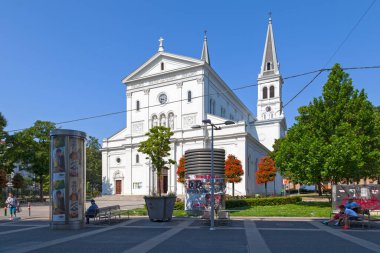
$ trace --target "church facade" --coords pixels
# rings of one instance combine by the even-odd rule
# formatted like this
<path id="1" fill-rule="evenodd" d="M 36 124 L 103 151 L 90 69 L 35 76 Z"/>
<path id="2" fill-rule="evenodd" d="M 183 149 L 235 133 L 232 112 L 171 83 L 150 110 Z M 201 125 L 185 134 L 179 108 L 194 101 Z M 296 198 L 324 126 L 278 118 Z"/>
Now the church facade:
<path id="1" fill-rule="evenodd" d="M 202 120 L 209 119 L 215 124 L 221 124 L 221 130 L 214 131 L 214 147 L 226 149 L 226 155 L 231 154 L 235 155 L 242 163 L 244 174 L 240 183 L 235 184 L 235 195 L 242 195 L 260 193 L 264 193 L 264 186 L 256 184 L 255 172 L 257 172 L 259 159 L 269 153 L 275 140 L 284 136 L 286 129 L 286 122 L 282 108 L 281 92 L 283 82 L 279 70 L 272 28 L 272 22 L 269 18 L 268 28 L 261 69 L 258 78 L 257 118 L 234 93 L 211 66 L 206 34 L 204 39 L 201 59 L 192 58 L 166 52 L 161 37 L 158 52 L 142 65 L 122 80 L 126 88 L 127 107 L 126 128 L 108 138 L 103 139 L 102 152 L 102 162 L 103 194 L 144 195 L 152 193 L 156 188 L 160 179 L 162 192 L 174 192 L 178 194 L 185 194 L 185 187 L 178 182 L 176 173 L 177 165 L 171 165 L 170 169 L 163 172 L 162 178 L 157 178 L 154 169 L 144 154 L 138 152 L 139 143 L 146 139 L 145 133 L 152 127 L 159 125 L 170 127 L 174 134 L 171 140 L 171 159 L 178 161 L 188 149 L 211 147 L 211 128 L 194 129 L 193 125 L 202 125 Z M 268 184 L 268 192 L 280 191 L 282 179 L 278 174 L 275 182 Z M 233 125 L 222 125 L 226 120 L 235 121 Z M 227 193 L 232 194 L 232 186 L 227 183 Z"/>

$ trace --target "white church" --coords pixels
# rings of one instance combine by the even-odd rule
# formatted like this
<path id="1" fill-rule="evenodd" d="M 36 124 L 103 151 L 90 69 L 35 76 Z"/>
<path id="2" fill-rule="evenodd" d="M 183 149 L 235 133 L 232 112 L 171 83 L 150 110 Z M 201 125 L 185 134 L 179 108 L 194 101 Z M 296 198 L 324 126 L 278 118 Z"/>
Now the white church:
<path id="1" fill-rule="evenodd" d="M 177 181 L 177 165 L 173 165 L 158 179 L 149 161 L 144 154 L 138 152 L 139 143 L 147 138 L 145 134 L 152 127 L 159 125 L 170 127 L 174 134 L 171 141 L 171 159 L 178 161 L 188 149 L 211 147 L 211 128 L 192 129 L 193 125 L 202 125 L 202 120 L 209 119 L 215 124 L 221 124 L 221 130 L 214 131 L 214 148 L 224 148 L 227 155 L 232 154 L 242 161 L 244 176 L 240 183 L 235 184 L 235 195 L 255 194 L 264 192 L 264 186 L 256 183 L 255 173 L 258 168 L 258 163 L 260 158 L 267 155 L 276 139 L 284 137 L 287 128 L 281 99 L 283 80 L 280 73 L 272 27 L 272 21 L 270 17 L 267 33 L 261 68 L 258 78 L 258 89 L 257 116 L 240 100 L 211 65 L 206 34 L 204 37 L 203 48 L 200 59 L 165 52 L 163 41 L 160 37 L 158 52 L 142 65 L 122 80 L 126 90 L 126 128 L 108 138 L 103 139 L 102 152 L 102 177 L 107 186 L 103 188 L 103 194 L 138 195 L 147 195 L 155 190 L 160 179 L 163 192 L 174 192 L 178 194 L 185 194 L 185 187 Z M 278 175 L 274 183 L 268 183 L 268 192 L 279 192 L 282 185 L 282 177 Z M 227 194 L 232 194 L 232 187 L 228 182 L 227 187 Z M 226 120 L 235 121 L 233 125 L 222 125 Z"/>

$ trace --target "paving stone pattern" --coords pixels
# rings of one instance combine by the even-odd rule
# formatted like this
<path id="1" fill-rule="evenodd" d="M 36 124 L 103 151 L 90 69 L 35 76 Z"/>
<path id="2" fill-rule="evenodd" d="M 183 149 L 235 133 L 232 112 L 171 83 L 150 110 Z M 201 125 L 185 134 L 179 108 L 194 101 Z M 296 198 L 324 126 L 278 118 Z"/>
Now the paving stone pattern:
<path id="1" fill-rule="evenodd" d="M 192 253 L 213 252 L 217 253 L 230 252 L 245 252 L 274 253 L 287 252 L 298 253 L 343 252 L 347 253 L 354 252 L 364 253 L 369 252 L 380 252 L 380 224 L 374 223 L 370 229 L 355 228 L 347 231 L 333 226 L 326 226 L 315 220 L 305 221 L 294 218 L 281 220 L 267 219 L 234 219 L 225 223 L 216 223 L 216 231 L 210 231 L 208 223 L 194 218 L 175 218 L 170 222 L 150 222 L 148 218 L 139 218 L 133 217 L 129 220 L 121 220 L 110 225 L 106 223 L 92 224 L 83 229 L 77 230 L 50 230 L 48 220 L 22 220 L 14 222 L 4 219 L 0 221 L 0 252 L 22 253 L 27 252 L 59 252 L 89 252 L 93 253 L 104 252 L 128 253 L 141 252 L 169 252 Z"/>

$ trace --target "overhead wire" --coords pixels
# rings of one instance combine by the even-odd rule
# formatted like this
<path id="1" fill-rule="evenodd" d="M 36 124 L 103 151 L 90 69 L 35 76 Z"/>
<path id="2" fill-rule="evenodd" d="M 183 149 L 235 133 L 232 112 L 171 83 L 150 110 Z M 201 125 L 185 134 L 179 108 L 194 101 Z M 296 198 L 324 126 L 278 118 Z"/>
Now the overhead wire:
<path id="1" fill-rule="evenodd" d="M 137 109 L 130 109 L 126 110 L 123 110 L 115 112 L 108 113 L 91 116 L 64 121 L 54 123 L 55 125 L 59 125 L 77 122 L 87 120 L 104 117 L 135 111 Z M 318 72 L 318 74 L 306 85 L 290 100 L 281 108 L 283 108 L 292 101 L 310 85 L 322 72 L 331 70 L 331 68 L 324 68 L 326 69 L 321 69 L 307 72 L 286 77 L 282 79 L 289 79 L 307 75 L 312 74 Z M 234 91 L 258 86 L 259 83 L 242 86 L 228 90 L 217 92 L 210 94 L 201 95 L 192 97 L 194 99 L 224 94 Z M 358 67 L 354 67 L 342 68 L 344 70 L 349 70 L 372 69 L 380 69 L 380 66 L 362 66 Z M 186 98 L 182 99 L 169 101 L 165 104 L 169 104 L 186 101 L 188 99 Z M 140 110 L 143 109 L 159 106 L 162 104 L 155 104 L 153 105 L 140 107 Z M 8 133 L 22 131 L 28 128 L 23 128 L 21 129 L 15 129 L 7 131 Z M 266 82 L 261 82 L 260 84 L 273 83 L 272 81 L 268 81 Z"/>

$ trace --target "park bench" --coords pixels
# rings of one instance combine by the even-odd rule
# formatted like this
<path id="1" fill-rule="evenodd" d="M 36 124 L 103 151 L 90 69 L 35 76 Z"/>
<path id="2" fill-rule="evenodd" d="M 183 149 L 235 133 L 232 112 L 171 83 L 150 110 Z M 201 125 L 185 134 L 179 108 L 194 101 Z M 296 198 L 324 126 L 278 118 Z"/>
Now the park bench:
<path id="1" fill-rule="evenodd" d="M 218 210 L 216 214 L 216 220 L 218 224 L 225 224 L 229 222 L 230 220 L 230 215 L 228 210 Z M 201 216 L 201 219 L 203 222 L 208 224 L 210 222 L 211 216 L 211 211 L 209 210 L 204 210 Z"/>
<path id="2" fill-rule="evenodd" d="M 376 209 L 372 209 L 369 207 L 362 209 L 361 210 L 358 214 L 359 216 L 357 219 L 349 220 L 349 225 L 357 224 L 361 224 L 362 228 L 366 227 L 365 226 L 366 224 L 367 228 L 370 228 L 371 226 L 371 211 L 373 211 Z M 339 213 L 339 209 L 333 209 L 330 214 L 330 218 L 331 220 L 331 216 L 336 214 Z"/>
<path id="3" fill-rule="evenodd" d="M 219 210 L 217 213 L 217 217 L 218 223 L 223 224 L 225 224 L 229 222 L 230 220 L 230 212 L 226 210 Z"/>
<path id="4" fill-rule="evenodd" d="M 120 209 L 120 205 L 112 205 L 114 206 L 109 206 L 98 208 L 93 218 L 95 220 L 101 221 L 102 219 L 106 220 L 110 223 L 112 218 L 121 218 L 121 214 L 127 213 L 129 220 L 129 211 L 127 210 L 122 210 Z"/>

